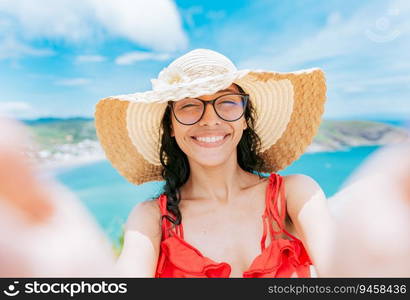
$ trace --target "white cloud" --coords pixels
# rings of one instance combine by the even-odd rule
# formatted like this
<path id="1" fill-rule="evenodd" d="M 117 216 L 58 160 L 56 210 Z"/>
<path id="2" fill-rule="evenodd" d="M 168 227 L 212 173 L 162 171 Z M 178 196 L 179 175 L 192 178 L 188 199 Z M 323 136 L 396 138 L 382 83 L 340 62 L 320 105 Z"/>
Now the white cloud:
<path id="1" fill-rule="evenodd" d="M 26 115 L 28 112 L 29 114 L 32 109 L 32 107 L 29 103 L 25 102 L 17 101 L 14 102 L 11 101 L 7 102 L 0 102 L 0 116 L 3 116 L 10 117 L 14 118 Z"/>
<path id="2" fill-rule="evenodd" d="M 42 49 L 36 48 L 18 41 L 12 37 L 6 37 L 0 41 L 0 59 L 17 59 L 26 56 L 50 56 L 55 54 L 53 50 L 47 49 Z"/>
<path id="3" fill-rule="evenodd" d="M 283 43 L 283 35 L 271 34 L 265 34 L 263 40 L 249 57 L 243 59 L 238 65 L 244 68 L 264 67 L 279 70 L 291 70 L 307 63 L 335 58 L 343 60 L 360 55 L 365 55 L 369 57 L 382 53 L 386 53 L 386 55 L 408 49 L 410 45 L 410 39 L 403 34 L 410 30 L 410 20 L 408 16 L 410 6 L 408 1 L 391 1 L 387 8 L 383 2 L 366 4 L 360 9 L 356 10 L 354 14 L 348 17 L 342 17 L 340 13 L 336 11 L 329 13 L 327 20 L 327 24 L 315 31 L 305 32 L 301 24 L 294 24 L 300 27 L 299 35 L 295 36 L 287 43 Z M 224 34 L 229 35 L 232 28 L 225 28 Z M 408 57 L 410 53 L 400 53 Z M 250 32 L 244 32 L 246 36 Z M 286 34 L 286 30 L 281 33 Z"/>
<path id="4" fill-rule="evenodd" d="M 175 51 L 187 48 L 187 38 L 182 29 L 182 25 L 178 11 L 173 1 L 167 0 L 152 0 L 148 1 L 140 0 L 89 0 L 92 5 L 98 20 L 111 35 L 124 37 L 136 43 L 150 48 L 155 50 L 168 51 Z"/>
<path id="5" fill-rule="evenodd" d="M 192 6 L 188 8 L 182 10 L 182 13 L 186 23 L 190 28 L 195 27 L 195 15 L 199 15 L 203 13 L 204 10 L 202 6 L 201 6 L 195 5 L 197 6 Z"/>
<path id="6" fill-rule="evenodd" d="M 135 51 L 127 53 L 126 53 L 120 56 L 115 59 L 116 64 L 123 65 L 127 65 L 132 64 L 138 61 L 150 60 L 154 60 L 161 61 L 166 60 L 170 58 L 170 55 L 166 53 L 154 53 L 148 52 Z"/>
<path id="7" fill-rule="evenodd" d="M 408 120 L 410 120 L 409 116 L 410 110 L 410 102 L 396 97 L 388 98 L 380 97 L 382 98 L 364 98 L 359 101 L 356 101 L 352 99 L 336 99 L 339 100 L 326 103 L 325 118 L 356 118 L 358 119 L 362 117 L 371 118 L 380 118 L 378 119 L 386 118 Z"/>
<path id="8" fill-rule="evenodd" d="M 90 79 L 86 78 L 68 78 L 66 79 L 61 79 L 56 81 L 55 83 L 56 85 L 69 86 L 80 86 L 89 84 L 91 81 Z"/>
<path id="9" fill-rule="evenodd" d="M 102 62 L 106 60 L 106 57 L 99 55 L 80 55 L 76 57 L 75 60 L 76 63 L 87 63 Z"/>
<path id="10" fill-rule="evenodd" d="M 410 12 L 410 5 L 408 1 L 400 1 L 382 2 L 366 4 L 349 16 L 336 11 L 329 13 L 326 24 L 316 29 L 309 28 L 305 30 L 301 25 L 303 22 L 294 25 L 299 27 L 292 39 L 283 37 L 290 31 L 294 31 L 294 27 L 284 29 L 277 35 L 264 32 L 265 36 L 257 42 L 258 47 L 252 46 L 249 50 L 249 55 L 237 63 L 238 68 L 251 68 L 284 71 L 293 71 L 301 68 L 322 67 L 326 73 L 328 89 L 328 101 L 326 105 L 325 115 L 333 117 L 341 116 L 376 115 L 386 114 L 402 117 L 410 114 L 410 79 L 409 75 L 410 59 L 410 39 L 408 33 L 410 29 L 410 20 L 407 16 Z M 224 28 L 224 34 L 228 37 L 241 30 L 231 25 L 232 28 Z M 245 30 L 242 35 L 250 34 Z"/>
<path id="11" fill-rule="evenodd" d="M 366 89 L 370 89 L 376 87 L 388 87 L 392 85 L 403 86 L 401 87 L 406 87 L 410 86 L 410 75 L 398 75 L 396 76 L 391 76 L 372 78 L 362 78 L 362 80 L 358 81 L 354 79 L 349 80 L 347 79 L 342 82 L 334 82 L 333 86 L 349 92 L 359 91 L 363 91 Z"/>
<path id="12" fill-rule="evenodd" d="M 203 6 L 196 5 L 183 9 L 181 9 L 181 13 L 186 24 L 191 28 L 195 28 L 195 30 L 198 30 L 199 22 L 195 19 L 204 17 L 206 18 L 211 22 L 216 22 L 224 19 L 227 15 L 227 13 L 223 10 L 212 10 L 206 11 Z"/>
<path id="13" fill-rule="evenodd" d="M 206 12 L 206 16 L 209 20 L 213 21 L 217 21 L 222 19 L 226 17 L 226 12 L 222 10 L 212 11 L 213 10 Z"/>
<path id="14" fill-rule="evenodd" d="M 155 50 L 164 51 L 176 51 L 187 47 L 187 38 L 182 26 L 178 11 L 174 3 L 170 0 L 85 0 L 81 1 L 63 0 L 47 0 L 37 1 L 34 5 L 32 0 L 0 0 L 0 24 L 6 26 L 12 23 L 11 33 L 25 41 L 29 41 L 43 38 L 61 40 L 71 43 L 97 42 L 112 38 L 123 38 L 144 47 Z"/>

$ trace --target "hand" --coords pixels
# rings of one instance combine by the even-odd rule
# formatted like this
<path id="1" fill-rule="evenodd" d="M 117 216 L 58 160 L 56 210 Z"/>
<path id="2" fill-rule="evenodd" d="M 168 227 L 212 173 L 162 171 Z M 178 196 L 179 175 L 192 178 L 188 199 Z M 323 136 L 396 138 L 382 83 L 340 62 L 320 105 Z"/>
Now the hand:
<path id="1" fill-rule="evenodd" d="M 36 165 L 30 163 L 23 153 L 24 147 L 31 143 L 23 125 L 11 120 L 0 119 L 0 185 L 0 277 L 77 277 L 111 276 L 114 262 L 114 257 L 110 244 L 100 228 L 74 194 L 52 178 L 45 179 Z"/>
<path id="2" fill-rule="evenodd" d="M 328 277 L 410 277 L 410 142 L 398 145 L 385 147 L 379 150 L 356 171 L 342 190 L 329 200 L 329 204 L 337 221 L 337 233 L 332 272 Z"/>
<path id="3" fill-rule="evenodd" d="M 22 152 L 24 151 L 24 146 L 29 144 L 28 134 L 25 129 L 21 124 L 11 120 L 0 120 L 0 154 L 0 201 L 16 209 L 16 213 L 21 213 L 28 222 L 35 223 L 44 222 L 53 212 L 53 206 L 47 196 L 43 187 L 35 176 L 35 171 L 34 167 L 27 159 Z"/>

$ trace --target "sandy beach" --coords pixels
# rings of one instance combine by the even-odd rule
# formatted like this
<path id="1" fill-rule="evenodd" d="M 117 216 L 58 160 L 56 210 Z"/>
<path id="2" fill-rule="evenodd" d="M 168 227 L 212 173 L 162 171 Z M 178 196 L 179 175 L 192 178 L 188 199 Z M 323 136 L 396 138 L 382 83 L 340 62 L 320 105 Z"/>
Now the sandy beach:
<path id="1" fill-rule="evenodd" d="M 100 161 L 106 160 L 105 154 L 101 153 L 94 153 L 92 154 L 86 154 L 79 156 L 70 157 L 69 159 L 55 160 L 51 160 L 39 162 L 35 163 L 36 167 L 43 173 L 49 173 L 56 174 L 68 169 L 82 166 Z"/>

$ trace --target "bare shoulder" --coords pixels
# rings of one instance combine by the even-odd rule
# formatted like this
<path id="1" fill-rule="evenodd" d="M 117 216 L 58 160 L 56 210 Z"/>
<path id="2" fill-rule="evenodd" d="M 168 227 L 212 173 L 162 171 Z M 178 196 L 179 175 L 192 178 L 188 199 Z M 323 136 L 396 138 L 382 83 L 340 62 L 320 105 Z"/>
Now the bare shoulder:
<path id="1" fill-rule="evenodd" d="M 137 231 L 148 236 L 152 237 L 156 237 L 160 236 L 161 230 L 160 221 L 160 210 L 157 202 L 154 198 L 153 200 L 148 200 L 141 202 L 134 206 L 128 217 L 125 230 Z"/>
<path id="2" fill-rule="evenodd" d="M 160 212 L 155 200 L 150 200 L 136 204 L 130 213 L 125 227 L 124 242 L 122 250 L 116 264 L 118 274 L 122 277 L 154 277 L 156 268 L 160 244 L 161 232 L 159 223 L 160 217 Z"/>
<path id="3" fill-rule="evenodd" d="M 286 197 L 287 203 L 287 209 L 290 217 L 294 220 L 301 210 L 306 203 L 313 199 L 326 200 L 323 190 L 320 186 L 314 179 L 307 175 L 301 174 L 293 174 L 291 175 L 283 176 L 284 180 Z"/>
<path id="4" fill-rule="evenodd" d="M 303 174 L 293 174 L 289 175 L 283 176 L 285 184 L 287 191 L 292 192 L 298 191 L 301 188 L 308 189 L 308 191 L 316 191 L 320 189 L 321 191 L 321 188 L 317 182 L 311 177 L 307 175 Z"/>

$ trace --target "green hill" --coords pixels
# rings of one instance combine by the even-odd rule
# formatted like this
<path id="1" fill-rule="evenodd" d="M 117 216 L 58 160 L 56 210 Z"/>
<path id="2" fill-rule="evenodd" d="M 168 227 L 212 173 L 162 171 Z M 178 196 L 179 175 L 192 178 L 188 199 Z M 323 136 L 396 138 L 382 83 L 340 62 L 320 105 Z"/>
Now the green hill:
<path id="1" fill-rule="evenodd" d="M 23 122 L 30 128 L 34 138 L 39 144 L 41 148 L 48 149 L 61 144 L 76 144 L 85 140 L 97 140 L 94 123 L 93 119 L 80 118 L 62 119 L 47 118 L 45 119 L 41 119 L 26 121 Z"/>

